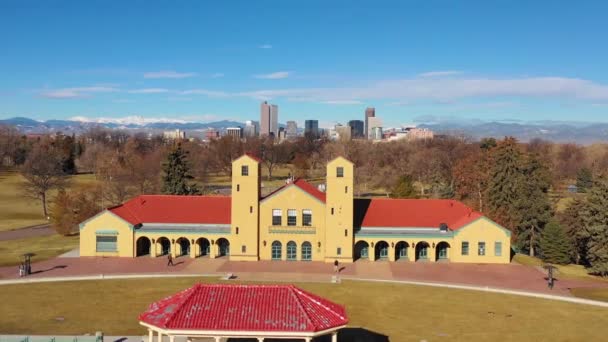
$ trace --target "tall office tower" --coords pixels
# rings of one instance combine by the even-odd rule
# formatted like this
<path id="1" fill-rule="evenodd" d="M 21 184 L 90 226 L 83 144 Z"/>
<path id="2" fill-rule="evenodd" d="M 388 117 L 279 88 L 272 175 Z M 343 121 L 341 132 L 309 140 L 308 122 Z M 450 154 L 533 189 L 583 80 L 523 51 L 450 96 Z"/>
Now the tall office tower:
<path id="1" fill-rule="evenodd" d="M 375 108 L 373 107 L 367 107 L 365 111 L 365 137 L 369 137 L 371 131 L 368 120 L 369 120 L 370 117 L 375 117 Z"/>
<path id="2" fill-rule="evenodd" d="M 287 121 L 286 124 L 286 136 L 288 139 L 293 138 L 295 138 L 297 135 L 297 123 L 294 121 Z"/>
<path id="3" fill-rule="evenodd" d="M 305 136 L 309 136 L 313 138 L 318 138 L 319 136 L 318 120 L 305 120 Z"/>
<path id="4" fill-rule="evenodd" d="M 259 135 L 262 136 L 269 136 L 271 131 L 270 126 L 270 105 L 265 101 L 261 104 L 260 111 L 260 130 Z"/>
<path id="5" fill-rule="evenodd" d="M 253 137 L 258 136 L 259 130 L 259 122 L 250 120 L 246 121 L 246 125 L 243 132 L 245 137 Z"/>
<path id="6" fill-rule="evenodd" d="M 367 125 L 368 133 L 366 137 L 368 138 L 366 139 L 373 139 L 372 134 L 373 136 L 373 129 L 377 127 L 382 128 L 382 122 L 380 118 L 376 117 L 369 117 L 368 120 Z"/>
<path id="7" fill-rule="evenodd" d="M 352 138 L 364 138 L 364 122 L 361 120 L 352 120 L 348 122 L 348 126 L 351 126 Z"/>
<path id="8" fill-rule="evenodd" d="M 270 133 L 271 133 L 276 137 L 278 137 L 279 130 L 278 121 L 279 110 L 277 105 L 272 104 L 271 106 L 270 104 Z"/>
<path id="9" fill-rule="evenodd" d="M 243 129 L 240 127 L 228 127 L 226 131 L 226 135 L 229 136 L 233 137 L 236 140 L 240 140 L 242 137 Z"/>

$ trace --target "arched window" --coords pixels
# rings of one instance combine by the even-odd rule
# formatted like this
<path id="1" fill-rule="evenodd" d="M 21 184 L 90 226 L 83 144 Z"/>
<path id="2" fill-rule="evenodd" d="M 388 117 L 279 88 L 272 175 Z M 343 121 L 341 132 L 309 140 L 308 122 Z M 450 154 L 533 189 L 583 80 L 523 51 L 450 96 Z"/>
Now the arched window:
<path id="1" fill-rule="evenodd" d="M 292 261 L 298 260 L 297 259 L 297 246 L 295 242 L 291 241 L 287 243 L 287 260 Z"/>
<path id="2" fill-rule="evenodd" d="M 271 250 L 271 256 L 272 260 L 281 260 L 282 254 L 282 245 L 279 241 L 275 241 L 272 243 Z"/>
<path id="3" fill-rule="evenodd" d="M 312 246 L 310 242 L 304 242 L 302 245 L 302 252 L 301 250 L 302 255 L 301 260 L 304 261 L 311 261 L 312 259 Z"/>

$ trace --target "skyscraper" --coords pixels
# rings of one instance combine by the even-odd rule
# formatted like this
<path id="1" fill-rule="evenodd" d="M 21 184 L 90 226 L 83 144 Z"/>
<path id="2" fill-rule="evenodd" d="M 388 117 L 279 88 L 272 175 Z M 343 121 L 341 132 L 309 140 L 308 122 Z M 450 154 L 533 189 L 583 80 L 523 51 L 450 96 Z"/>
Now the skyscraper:
<path id="1" fill-rule="evenodd" d="M 260 136 L 278 136 L 278 106 L 273 104 L 269 104 L 265 101 L 261 104 L 260 113 L 260 125 L 261 123 L 260 132 Z"/>
<path id="2" fill-rule="evenodd" d="M 377 129 L 375 133 L 373 128 L 379 128 L 381 133 L 382 131 L 382 122 L 380 118 L 374 117 L 369 117 L 368 120 L 368 132 L 367 139 L 370 139 L 377 140 Z"/>
<path id="3" fill-rule="evenodd" d="M 294 121 L 287 121 L 286 124 L 286 137 L 289 138 L 295 138 L 297 135 L 297 123 Z"/>
<path id="4" fill-rule="evenodd" d="M 370 129 L 369 125 L 368 121 L 370 117 L 375 117 L 375 108 L 373 107 L 367 107 L 365 111 L 365 137 L 369 137 L 371 132 L 371 127 Z"/>
<path id="5" fill-rule="evenodd" d="M 352 138 L 363 138 L 365 137 L 364 132 L 364 122 L 361 120 L 352 120 L 348 122 L 348 126 L 351 126 Z"/>
<path id="6" fill-rule="evenodd" d="M 259 122 L 250 120 L 246 121 L 246 125 L 243 132 L 245 137 L 254 137 L 259 135 Z"/>
<path id="7" fill-rule="evenodd" d="M 309 136 L 315 139 L 319 137 L 319 135 L 318 120 L 305 120 L 305 136 Z"/>

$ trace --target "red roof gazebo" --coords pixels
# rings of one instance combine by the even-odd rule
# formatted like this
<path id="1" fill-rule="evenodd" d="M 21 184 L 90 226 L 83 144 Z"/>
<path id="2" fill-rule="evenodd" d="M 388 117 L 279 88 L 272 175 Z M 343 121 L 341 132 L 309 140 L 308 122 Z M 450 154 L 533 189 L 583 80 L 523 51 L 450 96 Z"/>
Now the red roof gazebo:
<path id="1" fill-rule="evenodd" d="M 212 337 L 219 342 L 223 338 L 257 338 L 260 342 L 267 338 L 301 339 L 308 341 L 317 336 L 332 334 L 332 341 L 337 341 L 337 331 L 345 326 L 348 322 L 344 307 L 291 285 L 236 285 L 214 284 L 199 284 L 150 305 L 149 309 L 139 316 L 140 324 L 149 329 L 149 342 L 153 342 L 154 331 L 158 334 L 158 342 L 162 342 L 162 335 L 167 335 L 172 342 L 176 336 L 180 337 L 193 338 Z"/>

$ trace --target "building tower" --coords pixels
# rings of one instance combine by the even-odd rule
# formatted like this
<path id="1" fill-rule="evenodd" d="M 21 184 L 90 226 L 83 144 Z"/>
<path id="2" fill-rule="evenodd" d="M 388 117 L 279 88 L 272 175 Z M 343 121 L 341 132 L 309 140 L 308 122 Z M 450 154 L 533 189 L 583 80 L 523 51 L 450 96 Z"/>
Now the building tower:
<path id="1" fill-rule="evenodd" d="M 354 203 L 354 167 L 353 163 L 342 157 L 338 157 L 327 164 L 326 185 L 326 215 L 325 262 L 332 262 L 337 259 L 340 262 L 353 262 L 354 231 L 353 227 Z"/>
<path id="2" fill-rule="evenodd" d="M 240 261 L 251 261 L 259 260 L 259 234 L 258 230 L 259 218 L 260 178 L 260 164 L 259 159 L 246 154 L 233 161 L 232 166 L 231 221 L 231 227 L 232 237 L 230 242 L 230 259 Z"/>
<path id="3" fill-rule="evenodd" d="M 270 105 L 265 101 L 261 103 L 260 110 L 260 130 L 259 135 L 262 136 L 269 136 L 271 131 L 270 126 Z"/>
<path id="4" fill-rule="evenodd" d="M 367 107 L 365 111 L 365 128 L 364 126 L 365 132 L 365 137 L 368 138 L 371 132 L 371 127 L 369 127 L 369 125 L 368 121 L 370 117 L 375 117 L 375 108 L 373 107 Z"/>

